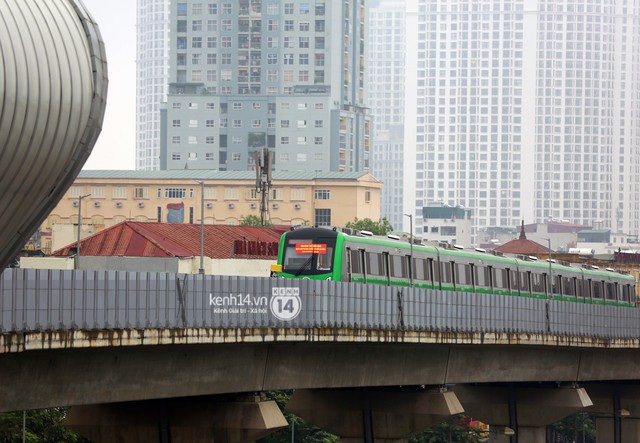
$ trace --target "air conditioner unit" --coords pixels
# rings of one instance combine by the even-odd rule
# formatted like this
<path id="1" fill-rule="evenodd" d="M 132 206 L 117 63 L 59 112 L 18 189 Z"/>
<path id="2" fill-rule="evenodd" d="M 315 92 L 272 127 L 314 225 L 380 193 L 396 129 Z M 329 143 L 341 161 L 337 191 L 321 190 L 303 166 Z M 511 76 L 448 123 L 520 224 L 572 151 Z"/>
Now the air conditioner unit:
<path id="1" fill-rule="evenodd" d="M 209 209 L 211 209 L 213 205 L 211 204 L 213 203 L 206 203 L 206 207 Z"/>
<path id="2" fill-rule="evenodd" d="M 295 203 L 294 206 L 295 209 L 299 209 L 301 208 L 301 204 L 299 203 Z"/>
<path id="3" fill-rule="evenodd" d="M 78 207 L 79 203 L 78 201 L 73 201 L 73 205 L 74 207 Z"/>
<path id="4" fill-rule="evenodd" d="M 277 203 L 273 203 L 272 206 L 273 209 L 277 209 L 278 208 L 278 204 Z"/>
<path id="5" fill-rule="evenodd" d="M 228 206 L 229 209 L 233 209 L 234 207 L 234 203 L 229 203 Z"/>
<path id="6" fill-rule="evenodd" d="M 95 203 L 94 201 L 94 206 L 96 207 L 100 207 L 101 205 L 102 204 L 98 201 L 96 201 Z"/>
<path id="7" fill-rule="evenodd" d="M 257 207 L 256 203 L 251 203 L 250 206 L 253 210 L 254 209 Z"/>
<path id="8" fill-rule="evenodd" d="M 122 202 L 116 202 L 116 207 L 121 208 L 122 206 Z"/>
<path id="9" fill-rule="evenodd" d="M 138 205 L 139 208 L 144 208 L 145 206 L 144 202 L 139 202 Z"/>

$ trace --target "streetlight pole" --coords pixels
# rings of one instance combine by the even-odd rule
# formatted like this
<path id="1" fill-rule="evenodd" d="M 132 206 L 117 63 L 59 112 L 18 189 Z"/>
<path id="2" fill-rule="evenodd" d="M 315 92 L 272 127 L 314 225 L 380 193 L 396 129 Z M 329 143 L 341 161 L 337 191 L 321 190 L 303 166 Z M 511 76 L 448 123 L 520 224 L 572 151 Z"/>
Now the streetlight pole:
<path id="1" fill-rule="evenodd" d="M 410 279 L 410 285 L 413 286 L 414 263 L 413 262 L 413 214 L 403 214 L 408 217 L 409 217 L 410 223 L 410 234 L 409 238 L 410 244 L 410 264 L 409 268 L 410 274 L 409 273 Z"/>
<path id="2" fill-rule="evenodd" d="M 547 239 L 548 245 L 548 250 L 549 258 L 548 256 L 549 270 L 549 295 L 552 299 L 553 295 L 553 274 L 552 267 L 551 242 L 551 238 L 545 238 L 546 241 Z"/>
<path id="3" fill-rule="evenodd" d="M 199 274 L 204 274 L 204 181 L 196 180 L 196 182 L 200 184 L 200 195 L 201 215 L 201 219 L 200 226 L 201 224 L 200 241 L 200 263 Z"/>
<path id="4" fill-rule="evenodd" d="M 81 208 L 83 199 L 90 196 L 92 194 L 86 194 L 78 197 L 78 225 L 77 236 L 76 259 L 76 269 L 80 269 L 81 245 L 80 246 L 81 240 L 81 231 L 82 219 Z"/>

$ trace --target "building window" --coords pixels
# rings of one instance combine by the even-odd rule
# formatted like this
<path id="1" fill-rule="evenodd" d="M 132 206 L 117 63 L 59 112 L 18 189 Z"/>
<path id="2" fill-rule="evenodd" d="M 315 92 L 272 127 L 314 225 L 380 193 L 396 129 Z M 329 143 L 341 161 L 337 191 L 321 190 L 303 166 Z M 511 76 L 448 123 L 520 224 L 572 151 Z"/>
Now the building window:
<path id="1" fill-rule="evenodd" d="M 370 203 L 371 199 L 371 192 L 369 191 L 365 191 L 365 203 Z"/>
<path id="2" fill-rule="evenodd" d="M 202 37 L 192 37 L 192 48 L 202 48 Z"/>
<path id="3" fill-rule="evenodd" d="M 144 199 L 148 198 L 148 188 L 144 187 L 137 187 L 135 188 L 134 189 L 134 199 Z"/>
<path id="4" fill-rule="evenodd" d="M 323 120 L 315 120 L 315 128 L 323 128 Z"/>
<path id="5" fill-rule="evenodd" d="M 215 127 L 215 120 L 211 119 L 207 119 L 205 122 L 205 126 L 208 128 L 212 128 Z"/>
<path id="6" fill-rule="evenodd" d="M 207 37 L 207 48 L 212 49 L 217 48 L 217 37 Z M 210 64 L 215 64 L 215 54 L 208 54 L 208 62 Z M 209 57 L 213 55 L 213 63 L 209 62 Z"/>
<path id="7" fill-rule="evenodd" d="M 164 197 L 167 198 L 182 198 L 182 199 L 186 198 L 186 188 L 165 188 L 164 193 Z"/>
<path id="8" fill-rule="evenodd" d="M 305 200 L 305 189 L 291 189 L 290 192 L 290 198 L 292 201 L 295 200 Z"/>
<path id="9" fill-rule="evenodd" d="M 206 136 L 205 139 L 205 143 L 208 144 L 214 144 L 215 142 L 215 137 L 213 136 Z"/>
<path id="10" fill-rule="evenodd" d="M 205 160 L 208 161 L 213 161 L 214 159 L 214 153 L 208 152 L 209 153 L 205 153 Z"/>
<path id="11" fill-rule="evenodd" d="M 322 145 L 323 143 L 323 137 L 314 137 L 314 144 L 317 145 Z"/>
<path id="12" fill-rule="evenodd" d="M 309 63 L 309 54 L 299 54 L 299 64 L 302 65 L 308 65 Z"/>
<path id="13" fill-rule="evenodd" d="M 177 15 L 180 16 L 187 16 L 187 3 L 178 3 L 177 6 Z"/>
<path id="14" fill-rule="evenodd" d="M 172 155 L 172 160 L 176 161 L 177 160 L 181 160 L 181 154 L 178 152 L 173 152 Z"/>
<path id="15" fill-rule="evenodd" d="M 281 145 L 288 145 L 289 143 L 289 137 L 287 136 L 282 136 L 281 139 Z"/>
<path id="16" fill-rule="evenodd" d="M 281 120 L 281 127 L 284 128 L 289 128 L 289 120 Z"/>
<path id="17" fill-rule="evenodd" d="M 314 191 L 314 199 L 317 200 L 328 200 L 330 199 L 331 191 L 326 189 L 319 189 Z"/>
<path id="18" fill-rule="evenodd" d="M 192 14 L 194 15 L 198 15 L 202 14 L 202 3 L 194 3 L 192 6 Z"/>
<path id="19" fill-rule="evenodd" d="M 172 122 L 172 127 L 175 128 L 179 128 L 181 125 L 181 121 L 178 119 L 174 119 Z"/>
<path id="20" fill-rule="evenodd" d="M 210 15 L 214 15 L 217 14 L 217 3 L 209 3 L 208 6 L 208 12 Z"/>
<path id="21" fill-rule="evenodd" d="M 320 226 L 331 226 L 331 209 L 315 209 L 315 225 Z"/>
<path id="22" fill-rule="evenodd" d="M 298 136 L 297 139 L 297 144 L 300 145 L 306 145 L 307 143 L 307 137 L 305 136 Z"/>
<path id="23" fill-rule="evenodd" d="M 294 3 L 285 3 L 284 6 L 284 14 L 289 15 L 295 14 L 294 13 Z"/>
<path id="24" fill-rule="evenodd" d="M 104 198 L 104 187 L 91 187 L 90 189 L 90 193 L 92 198 Z"/>
<path id="25" fill-rule="evenodd" d="M 238 119 L 234 119 L 232 123 L 232 127 L 235 128 L 241 128 L 242 126 L 242 120 Z"/>
<path id="26" fill-rule="evenodd" d="M 122 199 L 127 197 L 127 188 L 125 187 L 113 187 L 112 190 L 112 198 L 117 199 Z"/>
<path id="27" fill-rule="evenodd" d="M 209 102 L 207 103 L 206 104 L 206 108 L 207 110 L 211 110 L 215 109 L 215 103 Z"/>

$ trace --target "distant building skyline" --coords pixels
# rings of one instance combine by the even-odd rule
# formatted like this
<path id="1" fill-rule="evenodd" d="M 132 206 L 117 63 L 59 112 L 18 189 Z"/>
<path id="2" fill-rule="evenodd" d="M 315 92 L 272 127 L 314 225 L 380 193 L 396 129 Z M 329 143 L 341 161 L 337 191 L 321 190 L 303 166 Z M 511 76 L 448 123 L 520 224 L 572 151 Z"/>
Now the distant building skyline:
<path id="1" fill-rule="evenodd" d="M 137 22 L 136 92 L 136 143 L 135 170 L 158 170 L 160 166 L 160 104 L 166 101 L 169 79 L 169 8 L 170 0 L 137 0 Z"/>
<path id="2" fill-rule="evenodd" d="M 517 226 L 522 219 L 529 223 L 555 219 L 590 225 L 600 222 L 613 230 L 638 234 L 639 161 L 638 80 L 640 75 L 637 59 L 640 18 L 638 0 L 618 1 L 480 1 L 467 4 L 451 1 L 419 0 L 419 34 L 417 100 L 416 207 L 425 206 L 433 200 L 472 209 L 476 231 L 490 226 Z"/>
<path id="3" fill-rule="evenodd" d="M 365 0 L 312 3 L 296 0 L 284 3 L 273 0 L 242 0 L 232 3 L 209 3 L 187 0 L 170 2 L 169 94 L 161 115 L 161 169 L 194 169 L 251 170 L 255 168 L 254 152 L 265 147 L 274 151 L 273 169 L 287 171 L 365 171 L 369 170 L 370 122 L 364 96 L 365 36 Z"/>

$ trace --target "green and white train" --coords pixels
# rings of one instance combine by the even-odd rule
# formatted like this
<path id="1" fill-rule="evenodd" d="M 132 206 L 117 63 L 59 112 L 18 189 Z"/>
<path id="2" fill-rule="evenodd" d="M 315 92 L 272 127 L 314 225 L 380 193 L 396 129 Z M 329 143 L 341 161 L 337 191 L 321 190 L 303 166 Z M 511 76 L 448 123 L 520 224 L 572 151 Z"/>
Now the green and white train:
<path id="1" fill-rule="evenodd" d="M 551 299 L 596 304 L 606 304 L 632 307 L 636 305 L 635 280 L 632 276 L 609 269 L 601 269 L 593 266 L 585 267 L 572 266 L 548 261 L 506 257 L 477 250 L 473 251 L 409 243 L 395 238 L 377 237 L 363 233 L 353 235 L 325 228 L 301 228 L 284 233 L 280 241 L 277 265 L 272 265 L 272 275 L 287 278 L 302 278 L 403 286 L 413 286 L 423 288 Z"/>

